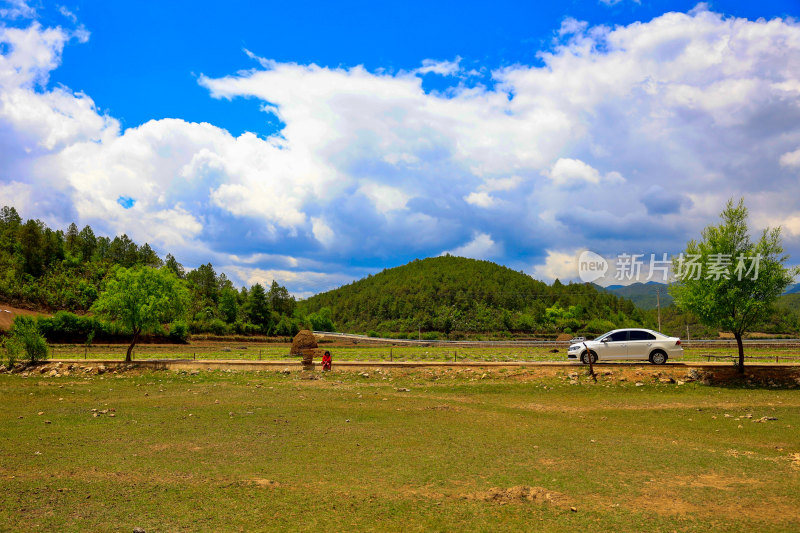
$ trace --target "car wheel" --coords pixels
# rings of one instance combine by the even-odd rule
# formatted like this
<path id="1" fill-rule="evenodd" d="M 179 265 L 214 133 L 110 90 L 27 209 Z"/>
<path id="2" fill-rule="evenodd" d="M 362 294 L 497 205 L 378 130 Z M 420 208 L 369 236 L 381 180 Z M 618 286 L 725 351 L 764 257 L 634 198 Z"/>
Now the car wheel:
<path id="1" fill-rule="evenodd" d="M 652 364 L 658 365 L 662 365 L 666 363 L 667 359 L 667 354 L 660 350 L 652 352 L 649 359 Z"/>
<path id="2" fill-rule="evenodd" d="M 583 352 L 581 355 L 581 362 L 584 364 L 589 364 L 589 359 L 588 354 L 591 354 L 591 360 L 592 364 L 596 363 L 597 361 L 597 356 L 595 352 Z"/>

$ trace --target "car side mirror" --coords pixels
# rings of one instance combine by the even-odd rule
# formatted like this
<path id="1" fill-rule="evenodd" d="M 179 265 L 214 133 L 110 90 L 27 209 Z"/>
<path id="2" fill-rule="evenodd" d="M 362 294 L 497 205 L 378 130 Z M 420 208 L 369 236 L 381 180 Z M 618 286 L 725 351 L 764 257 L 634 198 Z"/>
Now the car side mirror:
<path id="1" fill-rule="evenodd" d="M 607 340 L 609 339 L 605 338 L 600 342 L 606 343 L 609 341 Z"/>

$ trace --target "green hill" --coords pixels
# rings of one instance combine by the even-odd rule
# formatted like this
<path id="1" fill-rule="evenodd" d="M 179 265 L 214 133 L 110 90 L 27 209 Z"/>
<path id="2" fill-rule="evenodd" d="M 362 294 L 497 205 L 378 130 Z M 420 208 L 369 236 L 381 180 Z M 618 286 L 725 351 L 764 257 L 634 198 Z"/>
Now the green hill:
<path id="1" fill-rule="evenodd" d="M 638 308 L 648 310 L 657 308 L 657 291 L 661 289 L 660 304 L 662 308 L 672 305 L 674 301 L 667 291 L 668 284 L 654 282 L 649 282 L 645 283 L 635 283 L 626 286 L 618 285 L 607 286 L 605 290 L 624 298 L 631 300 Z"/>
<path id="2" fill-rule="evenodd" d="M 372 330 L 395 333 L 425 331 L 453 332 L 512 332 L 519 333 L 548 332 L 601 332 L 616 326 L 639 324 L 642 316 L 631 302 L 585 284 L 561 284 L 558 280 L 550 286 L 525 274 L 491 262 L 450 256 L 444 256 L 413 261 L 402 266 L 385 270 L 334 290 L 316 295 L 299 304 L 308 313 L 330 307 L 333 320 L 340 331 L 365 332 Z"/>

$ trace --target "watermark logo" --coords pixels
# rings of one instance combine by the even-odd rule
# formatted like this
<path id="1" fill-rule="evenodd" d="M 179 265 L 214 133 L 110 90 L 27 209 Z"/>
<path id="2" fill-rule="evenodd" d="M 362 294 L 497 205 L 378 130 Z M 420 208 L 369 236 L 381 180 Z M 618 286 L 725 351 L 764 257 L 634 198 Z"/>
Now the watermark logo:
<path id="1" fill-rule="evenodd" d="M 593 282 L 605 276 L 609 268 L 608 262 L 600 255 L 591 251 L 587 250 L 579 254 L 578 263 L 578 275 L 582 282 L 587 283 Z"/>
<path id="2" fill-rule="evenodd" d="M 741 280 L 746 279 L 757 280 L 762 258 L 761 254 L 747 255 L 741 254 L 737 256 L 718 253 L 703 256 L 696 254 L 682 254 L 672 257 L 668 253 L 654 254 L 638 254 L 620 253 L 610 261 L 593 251 L 585 250 L 577 258 L 578 274 L 581 281 L 586 283 L 594 282 L 607 276 L 621 282 L 646 282 L 656 280 L 662 283 L 668 283 L 677 279 L 683 281 L 703 279 L 717 281 L 731 279 Z"/>

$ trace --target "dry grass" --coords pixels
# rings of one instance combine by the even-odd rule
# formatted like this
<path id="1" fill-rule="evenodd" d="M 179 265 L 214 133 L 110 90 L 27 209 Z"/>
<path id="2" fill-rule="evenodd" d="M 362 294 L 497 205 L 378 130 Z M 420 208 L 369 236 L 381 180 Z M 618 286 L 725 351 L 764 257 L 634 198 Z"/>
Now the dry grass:
<path id="1" fill-rule="evenodd" d="M 309 380 L 309 374 L 203 372 L 199 375 L 139 371 L 98 376 L 55 378 L 0 375 L 0 442 L 4 443 L 0 472 L 0 529 L 11 531 L 129 531 L 138 526 L 148 531 L 354 530 L 615 531 L 798 531 L 800 522 L 795 506 L 800 499 L 799 441 L 800 395 L 796 389 L 768 389 L 666 384 L 648 380 L 642 387 L 604 375 L 597 384 L 581 380 L 574 386 L 566 373 L 543 377 L 524 372 L 489 372 L 486 376 L 456 371 L 371 371 L 369 379 L 352 372 L 336 372 Z M 94 418 L 92 408 L 109 413 Z"/>

